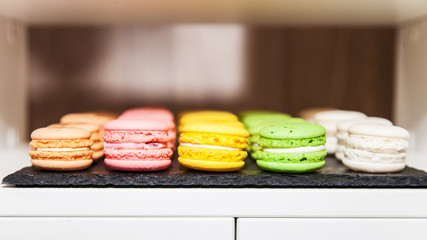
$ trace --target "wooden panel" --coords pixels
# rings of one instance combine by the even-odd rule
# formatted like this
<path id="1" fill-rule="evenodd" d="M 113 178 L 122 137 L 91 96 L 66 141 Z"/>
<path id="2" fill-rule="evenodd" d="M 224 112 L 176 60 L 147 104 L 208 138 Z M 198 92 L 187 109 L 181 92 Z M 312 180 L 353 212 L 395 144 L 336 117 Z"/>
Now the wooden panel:
<path id="1" fill-rule="evenodd" d="M 30 130 L 56 121 L 67 112 L 101 109 L 119 112 L 130 107 L 149 105 L 163 105 L 177 112 L 188 109 L 214 108 L 235 111 L 258 108 L 282 111 L 296 114 L 302 108 L 328 106 L 364 111 L 368 114 L 390 118 L 392 114 L 392 106 L 395 29 L 382 27 L 372 28 L 304 28 L 248 27 L 244 36 L 230 45 L 218 45 L 224 38 L 233 35 L 233 31 L 215 35 L 194 34 L 187 37 L 183 34 L 177 36 L 167 25 L 143 27 L 39 27 L 30 29 L 30 122 Z M 243 53 L 246 48 L 246 68 L 237 63 L 241 58 L 234 56 Z M 190 44 L 185 41 L 204 38 L 210 40 L 203 44 Z M 163 87 L 167 90 L 158 94 L 146 91 Z M 222 78 L 227 71 L 234 77 Z M 150 89 L 150 81 L 158 86 Z M 206 30 L 212 26 L 206 25 Z"/>
<path id="2" fill-rule="evenodd" d="M 120 112 L 128 108 L 151 105 L 165 106 L 177 112 L 188 109 L 213 108 L 224 108 L 239 109 L 233 106 L 246 92 L 241 90 L 244 86 L 244 52 L 245 30 L 242 26 L 232 24 L 228 25 L 200 25 L 105 27 L 90 28 L 80 27 L 42 27 L 30 29 L 30 130 L 58 121 L 61 116 L 68 112 L 87 111 L 99 109 Z"/>
<path id="3" fill-rule="evenodd" d="M 299 110 L 310 107 L 318 107 L 327 106 L 362 111 L 368 114 L 390 118 L 392 114 L 394 51 L 395 33 L 394 29 L 388 28 L 360 29 L 314 28 L 287 28 L 283 29 L 258 27 L 251 30 L 251 59 L 250 68 L 252 105 L 261 108 L 268 108 L 296 114 Z"/>

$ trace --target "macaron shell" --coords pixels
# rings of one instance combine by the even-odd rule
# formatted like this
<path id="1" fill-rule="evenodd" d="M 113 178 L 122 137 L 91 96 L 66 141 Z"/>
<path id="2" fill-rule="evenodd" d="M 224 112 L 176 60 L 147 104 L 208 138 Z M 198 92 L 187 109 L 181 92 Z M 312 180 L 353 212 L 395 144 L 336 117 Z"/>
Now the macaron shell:
<path id="1" fill-rule="evenodd" d="M 237 121 L 238 117 L 235 115 L 229 112 L 223 111 L 196 111 L 194 112 L 188 112 L 180 116 L 180 120 L 179 118 L 181 124 L 185 124 L 187 122 L 186 121 L 195 119 L 204 120 L 225 121 Z"/>
<path id="2" fill-rule="evenodd" d="M 90 147 L 93 143 L 91 140 L 87 139 L 72 139 L 68 140 L 66 139 L 62 140 L 46 139 L 44 140 L 32 140 L 29 145 L 33 148 L 79 148 Z"/>
<path id="3" fill-rule="evenodd" d="M 289 163 L 271 162 L 259 160 L 257 160 L 257 165 L 262 169 L 267 171 L 285 173 L 301 173 L 312 172 L 317 170 L 321 168 L 325 165 L 325 161 L 318 162 L 312 163 Z"/>
<path id="4" fill-rule="evenodd" d="M 259 134 L 262 128 L 263 128 L 271 124 L 277 124 L 289 122 L 306 122 L 306 121 L 300 118 L 289 118 L 285 120 L 275 121 L 267 121 L 253 126 L 249 128 L 248 129 L 248 133 L 249 131 L 250 135 Z"/>
<path id="5" fill-rule="evenodd" d="M 142 131 L 138 130 L 111 130 L 109 129 L 104 132 L 104 138 L 105 142 L 112 143 L 122 143 L 126 142 L 139 143 L 158 142 L 162 143 L 171 141 L 167 131 L 158 131 L 146 130 Z"/>
<path id="6" fill-rule="evenodd" d="M 156 171 L 163 170 L 167 168 L 171 165 L 171 160 L 164 160 L 140 161 L 124 160 L 110 159 L 106 158 L 104 161 L 107 166 L 115 170 L 128 171 Z"/>
<path id="7" fill-rule="evenodd" d="M 239 170 L 245 165 L 244 161 L 234 162 L 228 162 L 208 161 L 200 160 L 188 159 L 180 157 L 179 156 L 178 160 L 182 165 L 188 168 L 205 171 L 216 171 L 220 172 L 235 171 Z"/>
<path id="8" fill-rule="evenodd" d="M 211 133 L 182 133 L 180 136 L 180 143 L 187 143 L 207 145 L 220 146 L 235 148 L 243 149 L 247 147 L 248 143 L 247 137 L 228 135 L 219 134 Z"/>
<path id="9" fill-rule="evenodd" d="M 255 116 L 266 115 L 277 114 L 281 114 L 278 112 L 271 111 L 259 110 L 247 110 L 239 113 L 239 118 L 242 119 L 247 118 L 245 117 Z"/>
<path id="10" fill-rule="evenodd" d="M 78 139 L 82 138 L 85 139 L 89 139 L 92 133 L 84 129 L 79 128 L 67 127 L 47 127 L 45 128 L 41 128 L 34 130 L 31 134 L 31 138 L 34 139 L 38 140 L 47 139 L 54 139 L 58 140 L 63 139 Z"/>
<path id="11" fill-rule="evenodd" d="M 258 160 L 269 162 L 293 163 L 300 164 L 319 162 L 324 161 L 324 158 L 327 154 L 326 150 L 321 151 L 312 152 L 304 153 L 274 153 L 262 151 L 257 151 L 254 157 Z"/>
<path id="12" fill-rule="evenodd" d="M 196 120 L 188 121 L 187 123 L 179 125 L 178 131 L 181 133 L 186 125 L 197 124 L 214 124 L 212 125 L 218 124 L 232 126 L 230 127 L 244 128 L 244 126 L 242 122 L 236 121 L 226 121 L 220 122 L 209 120 L 202 120 L 194 119 Z"/>
<path id="13" fill-rule="evenodd" d="M 65 151 L 53 151 L 35 150 L 31 150 L 30 149 L 29 154 L 32 159 L 43 159 L 47 160 L 66 161 L 72 161 L 79 160 L 92 159 L 93 150 L 87 150 Z"/>
<path id="14" fill-rule="evenodd" d="M 243 161 L 247 156 L 247 151 L 235 151 L 229 150 L 211 149 L 194 147 L 178 146 L 178 152 L 179 156 L 185 159 L 195 159 L 207 161 L 231 162 Z"/>
<path id="15" fill-rule="evenodd" d="M 94 151 L 93 156 L 92 154 L 92 159 L 96 160 L 102 158 L 104 155 L 104 151 L 102 150 L 100 151 Z"/>
<path id="16" fill-rule="evenodd" d="M 86 169 L 90 167 L 92 165 L 93 161 L 92 159 L 88 160 L 63 161 L 52 160 L 38 159 L 39 160 L 32 159 L 31 162 L 34 167 L 45 170 L 60 171 L 73 171 Z"/>
<path id="17" fill-rule="evenodd" d="M 123 149 L 105 148 L 104 150 L 106 157 L 107 158 L 111 159 L 134 160 L 141 161 L 145 161 L 148 159 L 152 160 L 153 159 L 170 159 L 173 153 L 171 149 L 170 148 L 154 149 L 148 149 L 150 150 L 142 149 Z"/>
<path id="18" fill-rule="evenodd" d="M 249 135 L 248 131 L 244 128 L 227 125 L 221 124 L 220 124 L 198 123 L 196 124 L 192 124 L 186 125 L 181 128 L 181 132 L 184 133 L 214 133 L 228 135 L 233 135 L 243 137 L 248 137 Z"/>
<path id="19" fill-rule="evenodd" d="M 97 132 L 101 129 L 100 125 L 92 123 L 78 122 L 71 122 L 73 123 L 60 124 L 64 126 L 64 127 L 68 127 L 79 128 L 84 129 L 91 132 L 92 133 Z"/>
<path id="20" fill-rule="evenodd" d="M 382 173 L 397 172 L 401 171 L 406 167 L 406 163 L 375 163 L 356 161 L 350 160 L 344 157 L 342 161 L 344 165 L 352 170 L 357 171 L 373 173 Z"/>
<path id="21" fill-rule="evenodd" d="M 101 142 L 97 142 L 95 143 L 91 146 L 92 151 L 93 150 L 94 151 L 98 151 L 103 149 L 103 143 Z"/>
<path id="22" fill-rule="evenodd" d="M 269 122 L 273 122 L 284 121 L 292 117 L 286 114 L 273 114 L 275 115 L 261 116 L 253 116 L 245 118 L 243 121 L 246 127 L 251 128 L 257 125 Z"/>
<path id="23" fill-rule="evenodd" d="M 105 131 L 106 130 L 137 130 L 141 131 L 145 130 L 162 131 L 167 131 L 170 129 L 163 123 L 158 121 L 152 120 L 136 120 L 122 119 L 118 119 L 120 120 L 115 120 L 107 122 L 104 126 Z"/>
<path id="24" fill-rule="evenodd" d="M 102 126 L 109 121 L 110 121 L 116 118 L 114 115 L 110 115 L 94 113 L 72 113 L 64 115 L 60 120 L 60 123 L 84 122 L 93 123 Z"/>
<path id="25" fill-rule="evenodd" d="M 309 138 L 291 139 L 273 139 L 262 137 L 259 138 L 258 142 L 261 147 L 268 148 L 292 148 L 310 146 L 318 146 L 323 145 L 328 143 L 325 136 L 320 136 L 318 137 Z"/>
<path id="26" fill-rule="evenodd" d="M 311 123 L 307 122 L 286 122 L 280 123 L 273 124 L 266 126 L 260 130 L 260 136 L 265 138 L 278 139 L 292 139 L 311 138 L 323 136 L 326 134 L 325 128 L 318 124 Z"/>
<path id="27" fill-rule="evenodd" d="M 396 126 L 388 126 L 383 124 L 373 123 L 357 123 L 355 124 L 350 126 L 348 129 L 349 134 L 367 135 L 370 136 L 386 137 L 395 138 L 400 138 L 409 139 L 410 135 L 408 131 L 406 129 Z"/>
<path id="28" fill-rule="evenodd" d="M 357 119 L 340 121 L 337 126 L 337 130 L 340 131 L 347 131 L 350 126 L 357 123 L 374 123 L 386 125 L 391 126 L 393 125 L 391 121 L 387 119 L 383 118 L 375 117 L 367 117 L 365 118 Z"/>
<path id="29" fill-rule="evenodd" d="M 364 113 L 356 111 L 340 110 L 332 110 L 328 111 L 325 111 L 319 112 L 313 115 L 313 119 L 317 122 L 321 123 L 324 122 L 338 122 L 343 120 L 352 119 L 363 118 L 368 117 Z"/>

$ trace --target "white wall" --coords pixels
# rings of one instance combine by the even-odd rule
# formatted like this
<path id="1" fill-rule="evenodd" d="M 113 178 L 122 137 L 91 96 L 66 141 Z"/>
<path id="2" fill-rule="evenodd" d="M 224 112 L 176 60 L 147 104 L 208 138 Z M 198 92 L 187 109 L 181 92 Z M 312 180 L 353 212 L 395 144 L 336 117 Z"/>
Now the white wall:
<path id="1" fill-rule="evenodd" d="M 26 29 L 23 24 L 11 21 L 0 17 L 0 149 L 8 147 L 12 148 L 23 142 L 26 137 L 27 105 L 26 98 L 27 100 L 26 68 L 27 46 Z"/>
<path id="2" fill-rule="evenodd" d="M 408 163 L 412 163 L 413 165 L 427 169 L 427 160 L 426 156 L 427 152 L 427 20 L 406 24 L 400 27 L 398 32 L 397 63 L 397 73 L 395 99 L 395 119 L 397 124 L 410 130 L 411 134 L 411 152 L 408 158 Z"/>

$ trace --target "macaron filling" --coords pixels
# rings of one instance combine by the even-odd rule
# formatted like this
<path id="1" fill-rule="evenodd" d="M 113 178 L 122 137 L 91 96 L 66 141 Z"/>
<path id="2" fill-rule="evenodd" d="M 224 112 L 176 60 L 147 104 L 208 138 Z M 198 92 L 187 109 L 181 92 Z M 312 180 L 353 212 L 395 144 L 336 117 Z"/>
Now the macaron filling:
<path id="1" fill-rule="evenodd" d="M 104 142 L 104 147 L 108 148 L 123 149 L 158 149 L 167 148 L 167 143 L 158 143 L 154 142 L 150 143 L 135 143 L 131 142 L 121 143 L 110 143 Z"/>
<path id="2" fill-rule="evenodd" d="M 327 154 L 325 149 L 321 151 L 302 153 L 274 153 L 262 151 L 259 151 L 254 154 L 257 159 L 257 160 L 273 162 L 290 163 L 308 163 L 323 162 L 324 158 Z"/>
<path id="3" fill-rule="evenodd" d="M 247 137 L 236 136 L 234 135 L 229 135 L 213 133 L 182 133 L 180 137 L 180 143 L 187 143 L 205 145 L 220 146 L 234 148 L 243 149 L 247 147 L 248 142 Z"/>
<path id="4" fill-rule="evenodd" d="M 406 159 L 406 153 L 391 154 L 383 153 L 379 153 L 357 149 L 346 148 L 344 151 L 344 157 L 347 159 L 355 161 L 367 162 L 376 163 L 404 163 Z"/>
<path id="5" fill-rule="evenodd" d="M 218 149 L 212 149 L 195 147 L 185 146 L 181 144 L 178 149 L 178 151 L 180 158 L 200 160 L 209 161 L 233 162 L 243 161 L 247 155 L 247 151 L 234 151 Z"/>
<path id="6" fill-rule="evenodd" d="M 40 139 L 35 140 L 33 139 L 30 143 L 30 147 L 35 148 L 60 148 L 64 147 L 73 148 L 79 148 L 91 146 L 93 142 L 89 139 L 71 139 L 67 140 L 63 139 L 59 140 L 55 139 L 40 140 Z"/>
<path id="7" fill-rule="evenodd" d="M 351 134 L 347 139 L 347 143 L 346 148 L 352 148 L 364 150 L 368 150 L 373 152 L 384 153 L 390 153 L 388 154 L 396 153 L 400 153 L 404 152 L 408 149 L 409 145 L 408 140 L 403 138 L 379 137 L 381 136 L 367 136 L 355 134 Z"/>
<path id="8" fill-rule="evenodd" d="M 268 146 L 268 148 L 293 148 L 311 146 L 315 146 L 324 145 L 326 141 L 326 137 L 324 136 L 320 136 L 318 137 L 309 138 L 281 139 L 273 139 L 262 137 L 260 138 L 258 142 L 260 146 Z"/>
<path id="9" fill-rule="evenodd" d="M 89 147 L 85 147 L 83 148 L 36 148 L 33 150 L 44 151 L 77 151 L 86 150 L 90 150 L 90 148 Z"/>
<path id="10" fill-rule="evenodd" d="M 290 148 L 263 148 L 262 150 L 266 152 L 275 153 L 304 153 L 315 152 L 319 151 L 326 150 L 326 146 L 324 145 L 320 145 L 322 146 L 313 146 L 315 147 L 310 146 L 306 147 Z"/>
<path id="11" fill-rule="evenodd" d="M 167 142 L 169 141 L 169 137 L 167 131 L 149 131 L 127 130 L 112 130 L 106 129 L 104 133 L 104 139 L 106 142 L 115 143 L 132 142 L 136 143 L 151 142 Z"/>

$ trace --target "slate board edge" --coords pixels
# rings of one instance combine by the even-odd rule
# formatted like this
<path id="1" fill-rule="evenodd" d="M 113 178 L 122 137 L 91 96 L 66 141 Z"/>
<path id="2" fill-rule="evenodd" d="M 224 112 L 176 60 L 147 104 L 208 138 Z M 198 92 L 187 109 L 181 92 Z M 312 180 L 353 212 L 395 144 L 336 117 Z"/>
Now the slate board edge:
<path id="1" fill-rule="evenodd" d="M 183 171 L 176 160 L 171 168 L 165 172 L 147 173 L 106 172 L 108 174 L 97 174 L 91 173 L 94 169 L 85 171 L 62 173 L 54 172 L 38 171 L 31 167 L 27 167 L 20 170 L 7 176 L 3 180 L 3 184 L 13 185 L 19 187 L 98 187 L 103 188 L 107 187 L 130 188 L 427 188 L 427 173 L 422 171 L 411 168 L 407 168 L 407 175 L 397 174 L 384 174 L 376 175 L 351 172 L 347 175 L 343 170 L 344 166 L 335 159 L 329 159 L 330 168 L 329 171 L 341 172 L 340 174 L 328 173 L 288 174 L 272 173 L 259 171 L 253 159 L 247 159 L 247 168 L 241 173 L 211 173 L 188 170 Z M 98 164 L 99 169 L 104 170 L 105 167 L 102 162 Z M 257 173 L 251 175 L 246 173 Z"/>

